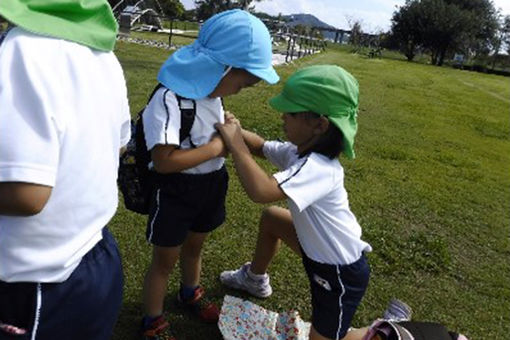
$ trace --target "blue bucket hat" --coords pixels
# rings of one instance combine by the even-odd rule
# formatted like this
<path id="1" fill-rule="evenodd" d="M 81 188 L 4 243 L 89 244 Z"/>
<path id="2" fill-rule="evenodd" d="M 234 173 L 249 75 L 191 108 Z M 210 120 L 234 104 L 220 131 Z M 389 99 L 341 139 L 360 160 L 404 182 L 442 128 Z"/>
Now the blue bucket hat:
<path id="1" fill-rule="evenodd" d="M 202 99 L 209 95 L 216 88 L 228 66 L 243 69 L 271 84 L 278 82 L 279 78 L 272 66 L 272 48 L 270 34 L 263 22 L 246 11 L 236 9 L 219 13 L 208 19 L 203 25 L 195 42 L 178 50 L 167 59 L 161 68 L 157 78 L 159 82 L 181 96 L 192 99 Z"/>

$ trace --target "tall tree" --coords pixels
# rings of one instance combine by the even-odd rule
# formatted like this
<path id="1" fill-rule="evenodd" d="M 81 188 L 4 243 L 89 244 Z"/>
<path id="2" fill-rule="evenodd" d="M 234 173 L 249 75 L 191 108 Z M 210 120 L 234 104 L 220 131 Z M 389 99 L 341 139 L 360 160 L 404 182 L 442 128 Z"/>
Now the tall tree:
<path id="1" fill-rule="evenodd" d="M 503 41 L 507 48 L 507 52 L 510 56 L 510 15 L 506 15 L 504 20 L 503 27 Z"/>
<path id="2" fill-rule="evenodd" d="M 178 0 L 158 0 L 161 6 L 162 11 L 165 16 L 174 17 L 180 17 L 184 14 L 185 10 L 185 9 L 182 3 Z"/>
<path id="3" fill-rule="evenodd" d="M 422 42 L 422 37 L 421 32 L 418 26 L 418 22 L 420 14 L 420 3 L 416 1 L 408 1 L 405 5 L 400 8 L 400 10 L 393 13 L 392 22 L 392 28 L 391 41 L 395 43 L 400 51 L 405 55 L 408 61 L 412 61 L 415 57 L 417 48 Z"/>
<path id="4" fill-rule="evenodd" d="M 227 10 L 237 8 L 246 10 L 253 11 L 254 7 L 251 5 L 255 2 L 260 2 L 264 0 L 195 0 L 195 3 L 197 11 L 197 18 L 200 20 L 205 20 L 217 13 Z"/>
<path id="5" fill-rule="evenodd" d="M 462 49 L 482 53 L 488 53 L 488 49 L 491 45 L 491 40 L 494 36 L 497 28 L 497 13 L 491 0 L 407 0 L 405 5 L 394 13 L 392 23 L 392 35 L 398 40 L 408 59 L 413 57 L 413 49 L 419 46 L 430 51 L 432 65 L 442 65 L 447 54 Z"/>

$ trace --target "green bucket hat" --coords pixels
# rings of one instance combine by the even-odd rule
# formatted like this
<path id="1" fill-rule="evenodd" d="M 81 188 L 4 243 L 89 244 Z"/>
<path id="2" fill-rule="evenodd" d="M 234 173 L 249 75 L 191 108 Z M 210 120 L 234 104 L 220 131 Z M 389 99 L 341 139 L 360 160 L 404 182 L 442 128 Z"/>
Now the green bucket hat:
<path id="1" fill-rule="evenodd" d="M 341 67 L 334 65 L 317 65 L 299 69 L 287 80 L 281 93 L 269 101 L 270 105 L 275 109 L 283 113 L 313 112 L 327 117 L 329 121 L 341 130 L 345 147 L 344 154 L 351 159 L 355 158 L 354 147 L 354 140 L 357 130 L 357 120 L 359 89 L 358 81 L 349 73 Z"/>
<path id="2" fill-rule="evenodd" d="M 115 44 L 118 26 L 107 0 L 0 0 L 0 15 L 17 26 L 33 33 L 72 41 L 102 51 L 112 51 Z"/>

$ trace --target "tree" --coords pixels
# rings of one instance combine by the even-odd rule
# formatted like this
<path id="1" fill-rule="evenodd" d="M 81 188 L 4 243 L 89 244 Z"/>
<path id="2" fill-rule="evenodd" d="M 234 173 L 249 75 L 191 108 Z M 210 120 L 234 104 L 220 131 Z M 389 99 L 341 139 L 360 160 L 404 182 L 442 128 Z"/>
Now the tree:
<path id="1" fill-rule="evenodd" d="M 185 10 L 185 9 L 182 3 L 178 0 L 158 0 L 161 6 L 161 9 L 164 15 L 170 17 L 180 17 L 184 14 Z"/>
<path id="2" fill-rule="evenodd" d="M 349 44 L 351 44 L 354 48 L 352 52 L 355 53 L 359 52 L 362 46 L 363 38 L 364 32 L 363 34 L 362 27 L 362 20 L 351 17 L 346 17 L 347 22 L 350 30 L 349 39 Z"/>
<path id="3" fill-rule="evenodd" d="M 227 10 L 237 8 L 252 11 L 254 10 L 254 7 L 250 5 L 254 2 L 259 2 L 263 0 L 195 0 L 195 3 L 197 11 L 197 18 L 200 20 L 205 20 L 217 13 Z"/>
<path id="4" fill-rule="evenodd" d="M 417 26 L 420 14 L 419 2 L 415 1 L 408 1 L 405 5 L 401 7 L 399 11 L 394 12 L 392 19 L 391 35 L 389 39 L 391 44 L 395 43 L 400 51 L 405 55 L 408 61 L 412 61 L 416 54 L 417 47 L 422 43 L 422 39 L 420 30 Z"/>
<path id="5" fill-rule="evenodd" d="M 503 42 L 506 46 L 507 50 L 507 52 L 510 56 L 510 15 L 506 15 L 508 16 L 505 16 L 502 27 L 503 37 Z"/>
<path id="6" fill-rule="evenodd" d="M 401 49 L 411 61 L 414 56 L 413 50 L 420 46 L 426 49 L 431 53 L 431 63 L 438 66 L 442 65 L 447 54 L 452 54 L 460 49 L 480 54 L 489 54 L 491 43 L 497 28 L 497 13 L 491 0 L 407 0 L 404 6 L 394 13 L 392 21 L 392 34 L 399 42 Z"/>

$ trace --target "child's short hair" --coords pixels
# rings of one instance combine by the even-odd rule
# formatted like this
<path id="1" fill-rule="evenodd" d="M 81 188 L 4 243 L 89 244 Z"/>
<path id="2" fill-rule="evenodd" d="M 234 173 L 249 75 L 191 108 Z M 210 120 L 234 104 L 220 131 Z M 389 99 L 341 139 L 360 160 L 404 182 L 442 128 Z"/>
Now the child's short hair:
<path id="1" fill-rule="evenodd" d="M 343 140 L 343 135 L 341 131 L 337 126 L 333 124 L 329 124 L 327 130 L 321 135 L 316 143 L 310 148 L 306 150 L 298 156 L 302 157 L 312 152 L 315 152 L 323 155 L 331 159 L 336 159 L 345 148 Z M 305 112 L 301 114 L 303 114 L 305 119 L 316 119 L 320 117 L 320 115 L 313 112 Z"/>
<path id="2" fill-rule="evenodd" d="M 286 113 L 313 112 L 325 117 L 340 130 L 343 150 L 347 157 L 354 158 L 354 138 L 357 131 L 357 119 L 359 88 L 357 80 L 349 73 L 339 66 L 331 65 L 315 65 L 298 70 L 287 80 L 281 93 L 270 100 L 270 105 L 278 111 Z"/>

